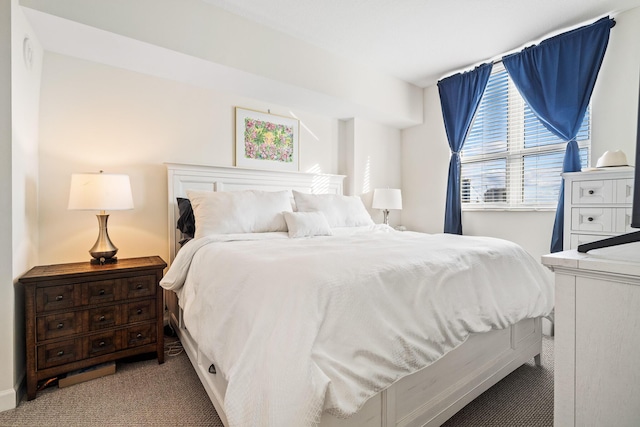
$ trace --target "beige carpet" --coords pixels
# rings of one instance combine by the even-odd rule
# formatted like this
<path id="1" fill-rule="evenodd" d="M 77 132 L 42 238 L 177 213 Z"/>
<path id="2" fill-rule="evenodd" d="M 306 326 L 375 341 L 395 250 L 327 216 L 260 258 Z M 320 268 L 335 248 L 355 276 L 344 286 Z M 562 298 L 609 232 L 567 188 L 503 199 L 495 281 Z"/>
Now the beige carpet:
<path id="1" fill-rule="evenodd" d="M 0 413 L 0 426 L 223 426 L 184 352 L 177 356 L 167 357 L 164 365 L 158 365 L 156 360 L 118 362 L 116 374 L 61 389 L 51 387 L 39 392 L 35 400 L 21 402 L 18 408 Z M 544 427 L 553 425 L 553 340 L 546 337 L 543 341 L 543 367 L 535 367 L 532 362 L 524 365 L 466 407 L 446 423 L 446 427 L 472 426 L 477 427 Z"/>

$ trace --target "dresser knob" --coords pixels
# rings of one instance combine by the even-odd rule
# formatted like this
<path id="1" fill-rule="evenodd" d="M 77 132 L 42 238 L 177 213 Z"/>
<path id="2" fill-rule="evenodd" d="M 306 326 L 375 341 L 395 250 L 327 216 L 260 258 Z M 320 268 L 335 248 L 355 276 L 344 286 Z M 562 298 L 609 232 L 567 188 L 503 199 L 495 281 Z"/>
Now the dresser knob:
<path id="1" fill-rule="evenodd" d="M 103 295 L 105 294 L 105 290 L 103 289 L 102 288 L 99 292 L 99 295 Z"/>
<path id="2" fill-rule="evenodd" d="M 59 350 L 61 351 L 58 351 L 57 356 L 61 356 L 64 355 L 64 351 L 63 350 Z"/>
<path id="3" fill-rule="evenodd" d="M 105 321 L 105 316 L 103 315 L 104 316 L 100 316 L 99 321 Z"/>
<path id="4" fill-rule="evenodd" d="M 136 287 L 137 290 L 139 290 L 143 289 L 143 285 L 142 284 L 138 284 Z"/>
<path id="5" fill-rule="evenodd" d="M 57 325 L 57 329 L 62 329 L 64 326 L 64 324 L 62 323 L 58 323 Z"/>
<path id="6" fill-rule="evenodd" d="M 98 345 L 100 346 L 98 347 L 103 347 L 105 346 L 105 342 L 103 341 L 101 341 Z"/>
<path id="7" fill-rule="evenodd" d="M 56 295 L 56 301 L 60 301 L 64 298 L 63 297 L 62 295 L 58 295 L 57 297 Z"/>
<path id="8" fill-rule="evenodd" d="M 138 333 L 136 336 L 137 339 L 140 339 L 144 336 L 140 333 Z"/>
<path id="9" fill-rule="evenodd" d="M 142 314 L 143 310 L 142 312 L 142 309 L 138 309 L 137 312 L 138 315 Z"/>
<path id="10" fill-rule="evenodd" d="M 595 219 L 593 217 L 589 217 L 587 218 L 589 222 L 591 222 Z"/>
<path id="11" fill-rule="evenodd" d="M 588 190 L 588 194 L 591 195 L 595 194 L 594 193 L 594 191 L 595 190 L 592 189 Z"/>

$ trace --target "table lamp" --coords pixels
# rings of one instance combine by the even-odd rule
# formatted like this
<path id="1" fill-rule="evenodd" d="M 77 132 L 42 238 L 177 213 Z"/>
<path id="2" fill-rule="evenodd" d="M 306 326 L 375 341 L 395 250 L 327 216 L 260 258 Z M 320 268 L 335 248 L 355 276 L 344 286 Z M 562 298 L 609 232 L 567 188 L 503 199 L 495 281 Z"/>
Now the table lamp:
<path id="1" fill-rule="evenodd" d="M 129 176 L 121 174 L 106 174 L 101 171 L 97 173 L 72 173 L 68 209 L 77 210 L 96 210 L 101 212 L 97 216 L 99 227 L 98 237 L 94 245 L 89 251 L 92 257 L 91 264 L 108 264 L 117 262 L 116 254 L 118 250 L 108 237 L 107 223 L 109 215 L 104 211 L 133 209 L 133 203 Z"/>
<path id="2" fill-rule="evenodd" d="M 372 208 L 383 210 L 384 218 L 384 224 L 388 225 L 389 210 L 402 210 L 402 197 L 400 189 L 375 189 L 373 197 Z"/>

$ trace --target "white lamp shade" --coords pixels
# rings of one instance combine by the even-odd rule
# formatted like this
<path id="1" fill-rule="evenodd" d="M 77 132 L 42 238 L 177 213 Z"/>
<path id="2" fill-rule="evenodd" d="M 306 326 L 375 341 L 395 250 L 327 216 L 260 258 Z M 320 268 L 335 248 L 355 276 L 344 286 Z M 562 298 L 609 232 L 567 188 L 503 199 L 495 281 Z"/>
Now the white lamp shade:
<path id="1" fill-rule="evenodd" d="M 133 202 L 129 175 L 119 174 L 91 173 L 82 173 L 80 174 L 72 174 L 71 181 L 68 209 L 77 210 L 124 210 L 133 209 Z"/>
<path id="2" fill-rule="evenodd" d="M 397 210 L 402 210 L 402 197 L 400 189 L 375 189 L 373 197 L 372 208 L 376 209 Z"/>

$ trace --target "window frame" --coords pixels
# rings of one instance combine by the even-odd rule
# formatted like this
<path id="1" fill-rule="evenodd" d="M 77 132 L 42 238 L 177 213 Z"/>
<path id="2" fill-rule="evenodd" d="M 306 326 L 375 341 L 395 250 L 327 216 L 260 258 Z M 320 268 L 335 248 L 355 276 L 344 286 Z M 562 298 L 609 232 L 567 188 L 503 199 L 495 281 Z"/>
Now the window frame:
<path id="1" fill-rule="evenodd" d="M 462 187 L 460 193 L 462 211 L 556 211 L 558 202 L 550 203 L 525 203 L 523 199 L 525 175 L 524 164 L 526 156 L 556 153 L 565 153 L 567 142 L 562 142 L 525 148 L 525 102 L 509 75 L 508 77 L 507 136 L 506 151 L 485 154 L 471 155 L 464 155 L 464 144 L 460 155 L 461 167 L 460 181 L 462 186 L 462 165 L 497 160 L 506 160 L 505 182 L 507 198 L 507 202 L 487 202 L 473 203 L 464 201 Z M 579 150 L 587 149 L 586 162 L 589 166 L 591 159 L 591 136 L 592 114 L 589 110 L 589 125 L 588 129 L 589 139 L 578 141 Z M 494 64 L 490 79 L 495 74 L 506 71 L 503 64 Z M 513 200 L 515 195 L 520 195 L 520 200 Z M 469 130 L 470 131 L 475 121 L 475 116 Z M 514 134 L 518 133 L 519 137 L 513 137 Z M 561 177 L 559 177 L 558 186 L 561 182 Z M 518 95 L 513 97 L 512 92 Z M 515 174 L 520 176 L 511 176 Z"/>

